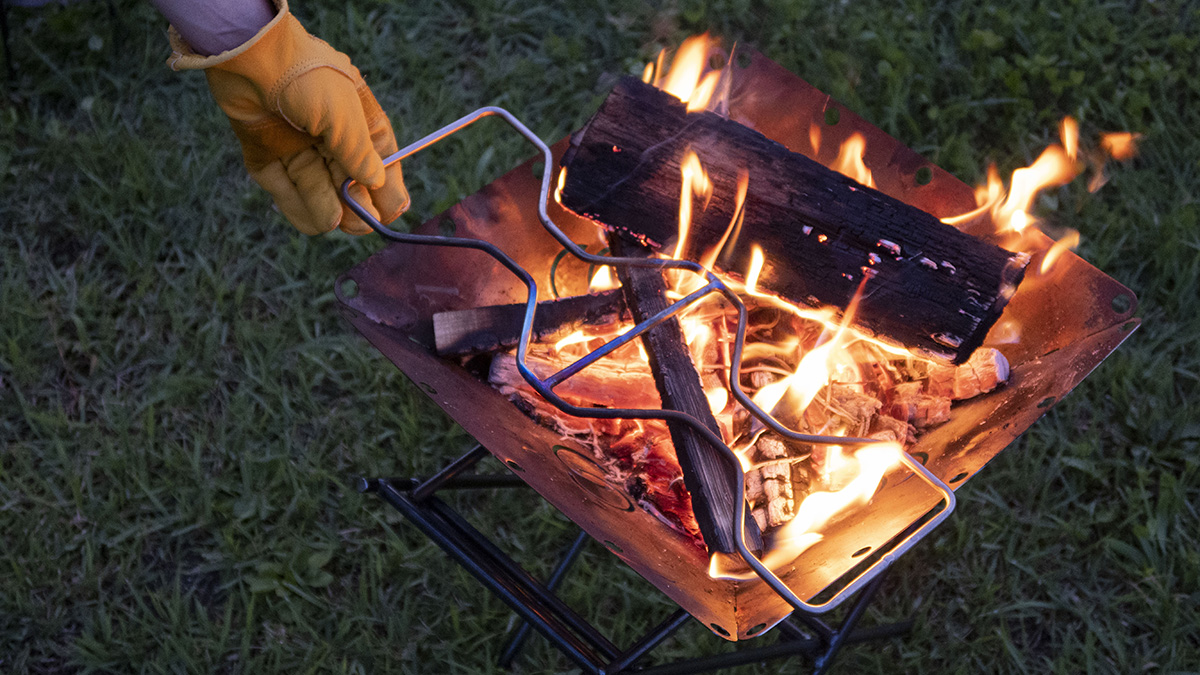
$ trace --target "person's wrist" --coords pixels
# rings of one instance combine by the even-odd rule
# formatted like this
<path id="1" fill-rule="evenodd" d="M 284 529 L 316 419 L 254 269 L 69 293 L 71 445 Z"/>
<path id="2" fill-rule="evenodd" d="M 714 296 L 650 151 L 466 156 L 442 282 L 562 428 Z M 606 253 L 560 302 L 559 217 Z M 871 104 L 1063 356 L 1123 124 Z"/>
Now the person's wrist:
<path id="1" fill-rule="evenodd" d="M 208 0 L 201 2 L 194 0 L 154 0 L 155 5 L 171 24 L 172 45 L 176 52 L 199 57 L 217 56 L 238 49 L 255 38 L 287 11 L 287 0 Z"/>

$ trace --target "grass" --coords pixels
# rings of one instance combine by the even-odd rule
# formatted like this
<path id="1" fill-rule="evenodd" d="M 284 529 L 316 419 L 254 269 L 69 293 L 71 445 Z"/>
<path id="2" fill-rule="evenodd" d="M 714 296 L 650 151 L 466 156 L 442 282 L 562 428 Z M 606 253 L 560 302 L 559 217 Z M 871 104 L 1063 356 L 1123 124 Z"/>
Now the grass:
<path id="1" fill-rule="evenodd" d="M 373 672 L 490 673 L 512 615 L 397 515 L 348 489 L 353 476 L 428 473 L 470 440 L 337 317 L 331 281 L 380 245 L 372 238 L 303 238 L 287 227 L 241 170 L 237 145 L 198 75 L 168 72 L 162 23 L 144 3 L 120 0 L 114 17 L 101 2 L 10 11 L 14 70 L 0 113 L 0 672 Z M 1197 446 L 1200 435 L 1200 233 L 1196 192 L 1200 181 L 1200 11 L 1190 2 L 1056 3 L 1021 0 L 992 6 L 950 1 L 817 3 L 680 0 L 647 4 L 613 0 L 567 8 L 502 0 L 413 3 L 312 1 L 294 3 L 306 25 L 352 55 L 393 117 L 401 141 L 417 137 L 485 103 L 505 105 L 545 139 L 557 139 L 585 121 L 614 79 L 689 34 L 707 29 L 756 47 L 970 183 L 990 160 L 1009 170 L 1034 158 L 1065 113 L 1079 117 L 1085 139 L 1109 129 L 1144 133 L 1143 152 L 1095 196 L 1075 184 L 1047 196 L 1040 205 L 1052 226 L 1080 229 L 1083 255 L 1139 294 L 1144 327 L 1059 406 L 960 492 L 959 513 L 897 565 L 866 621 L 917 619 L 910 638 L 846 650 L 840 672 L 1195 672 L 1200 670 L 1200 473 Z M 406 168 L 418 218 L 441 211 L 529 153 L 518 138 L 482 130 Z M 623 645 L 670 612 L 668 602 L 593 545 L 563 592 Z M 571 525 L 526 495 L 460 497 L 513 554 L 544 572 L 533 551 L 567 546 Z M 535 638 L 520 663 L 521 672 L 569 671 L 568 661 Z M 669 656 L 728 649 L 692 625 L 664 648 Z M 739 672 L 794 672 L 795 662 L 742 668 Z"/>

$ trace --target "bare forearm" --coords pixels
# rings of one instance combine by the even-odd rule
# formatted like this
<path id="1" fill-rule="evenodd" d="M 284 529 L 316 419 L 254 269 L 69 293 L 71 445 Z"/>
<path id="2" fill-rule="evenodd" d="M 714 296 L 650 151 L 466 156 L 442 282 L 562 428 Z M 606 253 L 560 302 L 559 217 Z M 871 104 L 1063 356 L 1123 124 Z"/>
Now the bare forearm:
<path id="1" fill-rule="evenodd" d="M 214 55 L 237 47 L 252 37 L 277 14 L 276 8 L 270 0 L 151 0 L 152 4 L 162 13 L 191 47 L 199 54 Z"/>

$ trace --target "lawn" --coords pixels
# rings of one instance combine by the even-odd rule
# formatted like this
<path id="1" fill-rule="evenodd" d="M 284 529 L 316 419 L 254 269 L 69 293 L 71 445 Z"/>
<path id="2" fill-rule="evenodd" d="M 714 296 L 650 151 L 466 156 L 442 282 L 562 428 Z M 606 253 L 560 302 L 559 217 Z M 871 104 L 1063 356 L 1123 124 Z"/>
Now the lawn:
<path id="1" fill-rule="evenodd" d="M 288 226 L 244 173 L 237 144 L 198 74 L 169 72 L 163 21 L 144 2 L 120 0 L 9 10 L 13 72 L 0 100 L 0 672 L 492 673 L 512 614 L 398 516 L 350 487 L 355 476 L 428 473 L 472 441 L 338 316 L 332 280 L 381 246 L 376 236 L 303 238 Z M 991 6 L 965 2 L 602 2 L 538 5 L 507 0 L 405 2 L 296 0 L 295 12 L 315 32 L 351 55 L 394 120 L 402 144 L 485 104 L 504 105 L 547 141 L 560 138 L 586 120 L 617 76 L 635 72 L 661 48 L 704 29 L 757 48 L 970 184 L 994 161 L 1006 172 L 1032 161 L 1067 113 L 1079 119 L 1084 139 L 1122 128 L 1143 134 L 1140 157 L 1112 168 L 1110 184 L 1091 195 L 1081 181 L 1043 196 L 1037 208 L 1050 227 L 1080 230 L 1080 254 L 1138 294 L 1144 326 L 1075 391 L 961 491 L 953 518 L 898 562 L 864 623 L 916 619 L 909 638 L 847 649 L 838 672 L 1200 672 L 1200 207 L 1200 10 L 1194 2 L 1057 3 L 1022 0 Z M 436 214 L 525 157 L 529 148 L 512 133 L 476 132 L 407 168 L 415 221 Z M 593 543 L 563 591 L 569 601 L 624 645 L 673 609 L 665 598 Z M 536 551 L 567 546 L 574 526 L 523 492 L 456 497 L 516 557 L 545 572 Z M 712 653 L 730 649 L 696 624 L 665 645 L 665 655 Z M 570 663 L 535 637 L 517 667 L 523 673 L 567 671 Z M 794 661 L 742 668 L 736 672 L 797 672 Z"/>

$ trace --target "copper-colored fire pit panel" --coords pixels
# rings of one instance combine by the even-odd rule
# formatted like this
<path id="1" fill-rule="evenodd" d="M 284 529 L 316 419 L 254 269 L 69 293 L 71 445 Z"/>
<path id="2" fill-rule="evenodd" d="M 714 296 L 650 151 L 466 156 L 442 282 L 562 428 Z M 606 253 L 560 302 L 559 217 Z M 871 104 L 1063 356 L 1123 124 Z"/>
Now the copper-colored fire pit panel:
<path id="1" fill-rule="evenodd" d="M 622 485 L 610 485 L 585 449 L 536 423 L 475 375 L 433 353 L 432 317 L 436 312 L 525 300 L 525 288 L 487 254 L 471 250 L 390 245 L 345 274 L 337 284 L 346 315 L 356 328 L 496 457 L 505 462 L 547 500 L 700 621 L 735 640 L 782 620 L 792 609 L 761 581 L 714 580 L 708 576 L 708 556 L 689 540 L 631 502 Z M 1020 342 L 995 345 L 1012 363 L 1010 384 L 992 393 L 956 404 L 949 422 L 926 432 L 909 452 L 954 488 L 961 485 L 1065 395 L 1136 328 L 1134 294 L 1070 252 L 1047 274 L 1026 280 L 1003 315 L 1022 327 Z M 748 66 L 737 71 L 730 103 L 730 116 L 799 152 L 812 155 L 808 134 L 812 123 L 823 125 L 822 160 L 854 132 L 867 138 L 866 164 L 872 168 L 880 190 L 942 218 L 974 208 L 973 190 L 763 56 L 753 53 Z M 864 550 L 875 551 L 939 504 L 939 494 L 902 468 L 893 471 L 870 503 L 826 530 L 825 537 L 778 574 L 802 597 L 811 598 L 830 586 L 863 559 Z M 531 273 L 543 299 L 548 298 L 550 268 L 561 247 L 541 228 L 536 214 L 540 175 L 535 177 L 530 160 L 423 225 L 418 232 L 435 233 L 447 218 L 454 223 L 456 235 L 492 241 Z M 550 203 L 549 216 L 578 243 L 595 241 L 595 225 Z M 586 265 L 563 263 L 555 275 L 563 296 L 586 291 Z M 358 293 L 351 299 L 340 294 L 344 279 L 357 281 Z M 920 186 L 914 178 L 921 167 L 930 167 L 933 180 Z M 837 124 L 826 124 L 828 108 L 838 109 Z M 562 141 L 554 147 L 556 159 L 566 146 Z"/>

